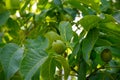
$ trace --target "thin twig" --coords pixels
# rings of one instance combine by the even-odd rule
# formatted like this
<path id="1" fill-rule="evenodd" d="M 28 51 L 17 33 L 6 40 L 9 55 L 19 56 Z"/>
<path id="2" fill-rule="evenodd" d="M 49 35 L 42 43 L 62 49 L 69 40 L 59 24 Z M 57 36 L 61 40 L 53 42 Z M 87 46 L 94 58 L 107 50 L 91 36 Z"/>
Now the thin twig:
<path id="1" fill-rule="evenodd" d="M 77 71 L 72 67 L 71 66 L 71 70 L 78 74 L 79 74 L 78 71 Z"/>
<path id="2" fill-rule="evenodd" d="M 105 68 L 106 62 L 105 64 L 100 67 L 101 68 L 97 68 L 85 79 L 89 80 L 90 77 L 95 74 L 98 70 L 103 69 Z"/>

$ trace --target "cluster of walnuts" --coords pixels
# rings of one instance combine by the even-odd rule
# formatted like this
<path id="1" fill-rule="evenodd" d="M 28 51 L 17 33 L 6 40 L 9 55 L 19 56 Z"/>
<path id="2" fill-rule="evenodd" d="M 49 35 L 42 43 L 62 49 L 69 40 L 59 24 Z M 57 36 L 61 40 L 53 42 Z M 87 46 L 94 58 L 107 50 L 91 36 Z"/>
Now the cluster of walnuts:
<path id="1" fill-rule="evenodd" d="M 66 45 L 65 44 L 62 40 L 60 36 L 60 34 L 59 36 L 56 32 L 52 31 L 50 31 L 46 33 L 45 36 L 49 41 L 49 48 L 53 48 L 51 49 L 53 50 L 57 53 L 59 54 L 63 54 L 64 53 L 66 49 Z"/>
<path id="2" fill-rule="evenodd" d="M 46 33 L 45 36 L 49 41 L 49 47 L 48 48 L 52 49 L 54 51 L 59 54 L 63 54 L 64 53 L 66 49 L 66 45 L 65 44 L 62 40 L 60 36 L 60 34 L 59 36 L 56 32 L 52 31 L 50 31 Z M 112 59 L 112 55 L 110 49 L 104 49 L 101 53 L 101 57 L 102 61 L 106 62 L 106 63 L 110 61 Z"/>

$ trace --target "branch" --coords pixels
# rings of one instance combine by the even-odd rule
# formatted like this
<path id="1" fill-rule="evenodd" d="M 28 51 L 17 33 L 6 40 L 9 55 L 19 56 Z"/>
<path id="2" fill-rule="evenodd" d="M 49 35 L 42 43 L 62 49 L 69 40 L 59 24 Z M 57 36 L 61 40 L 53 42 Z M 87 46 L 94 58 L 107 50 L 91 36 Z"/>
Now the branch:
<path id="1" fill-rule="evenodd" d="M 87 80 L 89 80 L 90 77 L 95 74 L 98 70 L 103 69 L 106 67 L 104 66 L 108 63 L 105 63 L 105 64 L 100 67 L 101 68 L 96 68 L 87 78 Z"/>
<path id="2" fill-rule="evenodd" d="M 71 69 L 71 70 L 78 74 L 79 74 L 78 70 L 77 72 L 72 66 Z"/>

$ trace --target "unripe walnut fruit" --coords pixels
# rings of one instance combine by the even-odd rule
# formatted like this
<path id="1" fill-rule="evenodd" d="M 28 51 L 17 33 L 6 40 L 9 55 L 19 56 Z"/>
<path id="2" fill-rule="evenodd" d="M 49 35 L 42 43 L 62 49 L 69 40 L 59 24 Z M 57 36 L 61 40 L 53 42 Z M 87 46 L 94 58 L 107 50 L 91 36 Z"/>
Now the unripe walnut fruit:
<path id="1" fill-rule="evenodd" d="M 110 50 L 108 49 L 104 49 L 101 53 L 101 57 L 102 61 L 107 62 L 109 62 L 112 58 L 112 54 Z"/>
<path id="2" fill-rule="evenodd" d="M 59 35 L 55 32 L 54 31 L 51 31 L 47 32 L 44 36 L 48 39 L 49 43 L 49 49 L 51 47 L 52 43 L 56 40 L 60 40 L 61 39 L 60 35 Z"/>
<path id="3" fill-rule="evenodd" d="M 56 53 L 61 54 L 65 52 L 66 48 L 66 45 L 62 42 L 64 41 L 58 40 L 54 41 L 52 44 L 52 48 Z"/>

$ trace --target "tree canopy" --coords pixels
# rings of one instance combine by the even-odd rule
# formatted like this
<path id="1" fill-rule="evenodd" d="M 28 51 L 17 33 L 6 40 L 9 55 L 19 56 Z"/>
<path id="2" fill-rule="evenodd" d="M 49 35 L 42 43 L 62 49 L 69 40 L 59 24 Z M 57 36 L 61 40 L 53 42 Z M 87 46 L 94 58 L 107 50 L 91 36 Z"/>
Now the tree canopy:
<path id="1" fill-rule="evenodd" d="M 0 80 L 119 80 L 120 76 L 120 0 L 0 0 Z"/>

